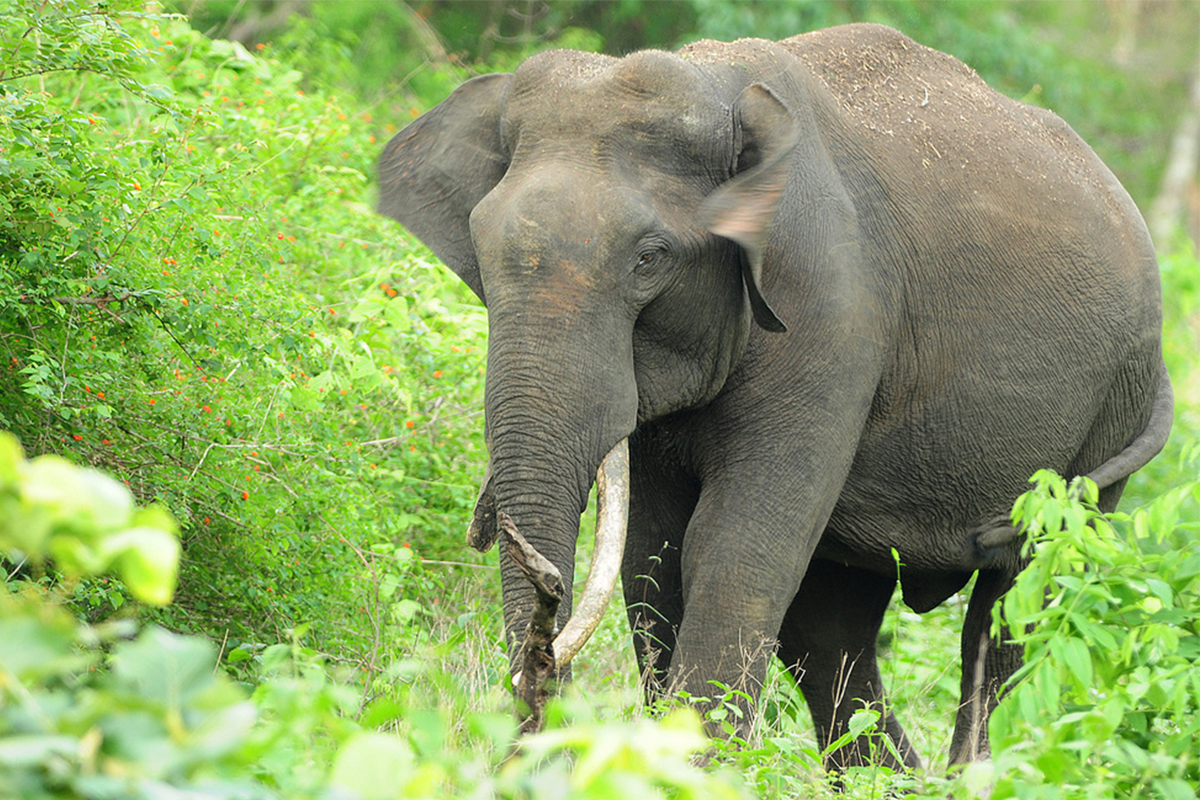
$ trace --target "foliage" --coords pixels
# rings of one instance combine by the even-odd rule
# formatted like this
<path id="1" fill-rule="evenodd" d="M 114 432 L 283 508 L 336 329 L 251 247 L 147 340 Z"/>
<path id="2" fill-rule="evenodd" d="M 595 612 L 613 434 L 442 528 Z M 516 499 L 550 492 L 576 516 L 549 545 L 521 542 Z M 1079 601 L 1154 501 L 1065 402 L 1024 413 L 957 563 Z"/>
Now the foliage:
<path id="1" fill-rule="evenodd" d="M 456 534 L 474 499 L 473 477 L 483 462 L 478 422 L 484 318 L 473 297 L 362 202 L 381 138 L 390 132 L 367 111 L 344 108 L 336 97 L 304 91 L 299 73 L 263 54 L 199 35 L 181 19 L 143 14 L 143 3 L 3 0 L 0 55 L 0 352 L 11 379 L 0 385 L 0 426 L 15 431 L 37 452 L 52 452 L 109 469 L 141 496 L 168 506 L 182 524 L 184 555 L 179 602 L 162 616 L 174 626 L 214 632 L 230 645 L 278 640 L 298 620 L 324 620 L 311 634 L 319 645 L 371 666 L 382 628 L 413 625 L 440 579 L 422 568 L 414 550 L 438 561 L 459 553 Z M 90 591 L 81 594 L 95 619 L 125 601 L 121 590 Z"/>
<path id="2" fill-rule="evenodd" d="M 174 0 L 204 29 L 245 42 L 297 43 L 286 30 L 321 31 L 304 41 L 317 58 L 302 58 L 305 73 L 404 110 L 427 107 L 472 73 L 510 69 L 537 50 L 558 46 L 620 54 L 646 48 L 672 49 L 701 37 L 728 40 L 746 36 L 779 39 L 823 27 L 852 22 L 878 22 L 896 27 L 921 43 L 956 55 L 1002 93 L 1054 110 L 1080 132 L 1143 207 L 1148 207 L 1163 169 L 1175 118 L 1189 105 L 1189 84 L 1197 57 L 1200 4 L 1045 3 L 1034 0 L 944 0 L 938 2 L 883 0 L 528 0 L 424 0 L 415 4 L 344 0 L 298 4 L 290 0 L 262 0 L 251 5 L 233 0 Z M 359 66 L 348 71 L 332 67 L 343 61 Z"/>
<path id="3" fill-rule="evenodd" d="M 70 580 L 114 568 L 130 592 L 141 601 L 158 605 L 169 603 L 174 592 L 179 549 L 174 522 L 166 511 L 157 506 L 135 511 L 127 490 L 111 478 L 93 470 L 82 469 L 57 456 L 44 455 L 26 463 L 19 445 L 11 435 L 0 431 L 0 550 L 22 565 L 41 573 L 46 557 L 52 559 L 57 572 Z"/>
<path id="4" fill-rule="evenodd" d="M 344 685 L 331 682 L 323 659 L 298 641 L 271 646 L 261 654 L 263 681 L 251 698 L 218 671 L 213 642 L 125 622 L 86 625 L 63 609 L 69 587 L 13 583 L 0 597 L 0 798 L 171 798 L 248 798 L 295 797 L 419 798 L 447 793 L 506 798 L 611 797 L 618 791 L 648 798 L 664 791 L 677 798 L 735 798 L 741 796 L 728 776 L 715 777 L 689 764 L 690 756 L 708 746 L 695 715 L 686 712 L 625 724 L 591 724 L 557 704 L 550 720 L 560 726 L 523 741 L 521 750 L 497 771 L 490 755 L 483 762 L 445 746 L 446 718 L 436 711 L 376 706 L 367 717 L 378 724 L 388 716 L 416 721 L 404 735 L 364 729 L 351 718 L 361 696 Z M 164 601 L 174 586 L 179 551 L 160 546 L 161 537 L 173 542 L 173 520 L 159 508 L 133 512 L 133 495 L 113 479 L 47 455 L 27 462 L 11 435 L 0 434 L 0 553 L 38 563 L 67 554 L 75 577 L 97 577 L 113 565 L 133 592 Z M 468 715 L 471 726 L 490 740 L 493 753 L 504 753 L 516 728 L 510 716 Z M 76 557 L 82 552 L 119 554 L 115 559 Z M 62 491 L 65 486 L 88 490 L 75 494 Z"/>
<path id="5" fill-rule="evenodd" d="M 173 519 L 160 508 L 135 509 L 129 490 L 111 478 L 48 455 L 27 462 L 14 438 L 0 433 L 0 554 L 39 566 L 49 559 L 69 578 L 66 583 L 13 583 L 0 597 L 0 798 L 107 797 L 123 793 L 153 795 L 158 785 L 205 775 L 205 781 L 221 776 L 235 746 L 253 720 L 253 708 L 230 694 L 230 685 L 211 675 L 213 644 L 199 638 L 177 637 L 152 627 L 131 641 L 129 624 L 80 625 L 60 604 L 70 593 L 69 582 L 114 568 L 135 597 L 166 603 L 174 589 L 178 558 Z"/>
<path id="6" fill-rule="evenodd" d="M 1089 481 L 1078 479 L 1069 488 L 1063 478 L 1044 472 L 1035 475 L 1035 488 L 1016 502 L 1014 516 L 1027 530 L 1033 559 L 998 609 L 1025 649 L 1026 662 L 992 720 L 991 733 L 996 752 L 996 798 L 1148 797 L 1169 800 L 1194 797 L 1200 782 L 1200 553 L 1194 546 L 1200 526 L 1200 481 L 1184 483 L 1131 514 L 1104 516 L 1096 510 L 1097 488 Z M 1193 469 L 1200 453 L 1193 449 Z"/>

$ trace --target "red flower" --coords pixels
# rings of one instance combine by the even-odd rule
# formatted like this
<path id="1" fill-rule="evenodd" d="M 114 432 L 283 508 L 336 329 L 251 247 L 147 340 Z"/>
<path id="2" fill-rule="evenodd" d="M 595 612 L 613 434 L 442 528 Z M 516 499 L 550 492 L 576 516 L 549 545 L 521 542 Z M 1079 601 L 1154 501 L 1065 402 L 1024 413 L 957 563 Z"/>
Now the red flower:
<path id="1" fill-rule="evenodd" d="M 247 491 L 243 491 L 242 494 L 242 499 L 244 500 L 248 500 L 249 496 L 249 492 Z"/>

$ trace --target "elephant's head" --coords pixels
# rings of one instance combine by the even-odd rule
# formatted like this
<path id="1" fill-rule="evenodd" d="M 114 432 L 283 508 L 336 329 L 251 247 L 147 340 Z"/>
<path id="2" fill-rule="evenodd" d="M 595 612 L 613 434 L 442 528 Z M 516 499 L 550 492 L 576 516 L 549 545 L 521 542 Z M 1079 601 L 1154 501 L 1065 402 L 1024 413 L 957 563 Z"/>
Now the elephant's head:
<path id="1" fill-rule="evenodd" d="M 491 459 L 489 476 L 495 507 L 509 514 L 523 535 L 560 570 L 568 591 L 558 622 L 567 621 L 578 521 L 603 456 L 644 422 L 707 402 L 720 391 L 740 358 L 753 322 L 770 331 L 785 329 L 760 293 L 762 249 L 785 183 L 788 158 L 797 138 L 796 124 L 778 98 L 763 84 L 738 85 L 737 69 L 717 74 L 665 52 L 643 52 L 621 59 L 558 50 L 532 58 L 512 74 L 487 75 L 469 81 L 390 141 L 381 159 L 381 212 L 403 223 L 467 283 L 488 308 L 490 325 L 485 405 Z M 514 658 L 534 601 L 533 591 L 507 562 L 502 571 L 507 635 Z"/>

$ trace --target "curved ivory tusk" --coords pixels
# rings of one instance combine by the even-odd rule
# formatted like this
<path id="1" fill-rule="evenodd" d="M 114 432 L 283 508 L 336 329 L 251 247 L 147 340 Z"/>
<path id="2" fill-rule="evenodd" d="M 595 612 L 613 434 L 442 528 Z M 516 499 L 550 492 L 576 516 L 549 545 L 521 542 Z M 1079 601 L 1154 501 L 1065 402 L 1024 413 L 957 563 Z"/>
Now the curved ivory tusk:
<path id="1" fill-rule="evenodd" d="M 597 490 L 598 500 L 597 521 L 591 568 L 579 600 L 572 615 L 552 644 L 558 670 L 564 668 L 582 648 L 598 626 L 611 597 L 619 572 L 624 550 L 628 522 L 629 486 L 630 482 L 628 440 L 623 438 L 605 457 L 597 472 Z"/>

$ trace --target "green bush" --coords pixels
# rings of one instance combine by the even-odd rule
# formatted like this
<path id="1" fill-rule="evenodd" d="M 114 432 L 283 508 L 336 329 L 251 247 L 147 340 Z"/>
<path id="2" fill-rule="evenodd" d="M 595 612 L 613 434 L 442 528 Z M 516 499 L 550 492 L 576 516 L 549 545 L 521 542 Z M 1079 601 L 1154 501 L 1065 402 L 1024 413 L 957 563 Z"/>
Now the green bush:
<path id="1" fill-rule="evenodd" d="M 39 566 L 52 559 L 63 578 L 47 585 L 13 580 L 0 595 L 0 799 L 81 798 L 238 798 L 414 798 L 473 795 L 507 798 L 610 797 L 629 792 L 643 798 L 666 792 L 677 798 L 735 798 L 741 796 L 729 774 L 709 775 L 688 762 L 708 746 L 697 717 L 684 709 L 657 721 L 600 724 L 557 703 L 550 716 L 554 729 L 522 741 L 520 752 L 498 765 L 516 730 L 510 715 L 470 713 L 462 715 L 486 751 L 467 751 L 447 740 L 452 720 L 444 710 L 426 710 L 397 703 L 369 708 L 366 719 L 400 731 L 367 730 L 354 721 L 362 695 L 330 679 L 329 662 L 300 644 L 301 629 L 290 644 L 273 645 L 260 654 L 262 681 L 251 697 L 219 671 L 215 644 L 200 637 L 181 636 L 153 626 L 139 630 L 132 622 L 82 623 L 62 607 L 74 580 L 115 570 L 133 595 L 155 603 L 167 603 L 174 588 L 178 557 L 173 519 L 159 508 L 135 510 L 131 493 L 114 479 L 48 455 L 27 462 L 12 436 L 0 433 L 0 555 Z"/>
<path id="2" fill-rule="evenodd" d="M 1026 662 L 992 720 L 991 733 L 996 755 L 996 798 L 1086 798 L 1099 797 L 1194 798 L 1200 783 L 1200 552 L 1195 545 L 1200 526 L 1200 481 L 1187 482 L 1129 514 L 1103 515 L 1096 510 L 1097 489 L 1090 481 L 1078 480 L 1071 485 L 1052 473 L 1038 473 L 1035 488 L 1018 500 L 1013 515 L 1027 530 L 1032 561 L 997 610 L 1025 648 Z M 1193 446 L 1190 462 L 1194 473 L 1200 454 Z"/>
<path id="3" fill-rule="evenodd" d="M 485 318 L 470 292 L 364 203 L 377 152 L 392 129 L 331 95 L 304 90 L 300 74 L 270 56 L 197 34 L 181 18 L 142 14 L 140 1 L 0 0 L 0 307 L 0 355 L 11 379 L 0 383 L 0 427 L 15 431 L 35 452 L 53 452 L 112 471 L 142 497 L 170 507 L 182 526 L 184 557 L 178 602 L 161 617 L 174 626 L 217 635 L 231 645 L 277 641 L 298 621 L 311 621 L 316 645 L 368 666 L 385 627 L 412 627 L 442 580 L 414 552 L 432 560 L 459 560 L 460 522 L 468 516 L 484 459 L 478 420 Z M 126 599 L 119 587 L 83 586 L 79 598 L 92 618 L 103 618 Z"/>

